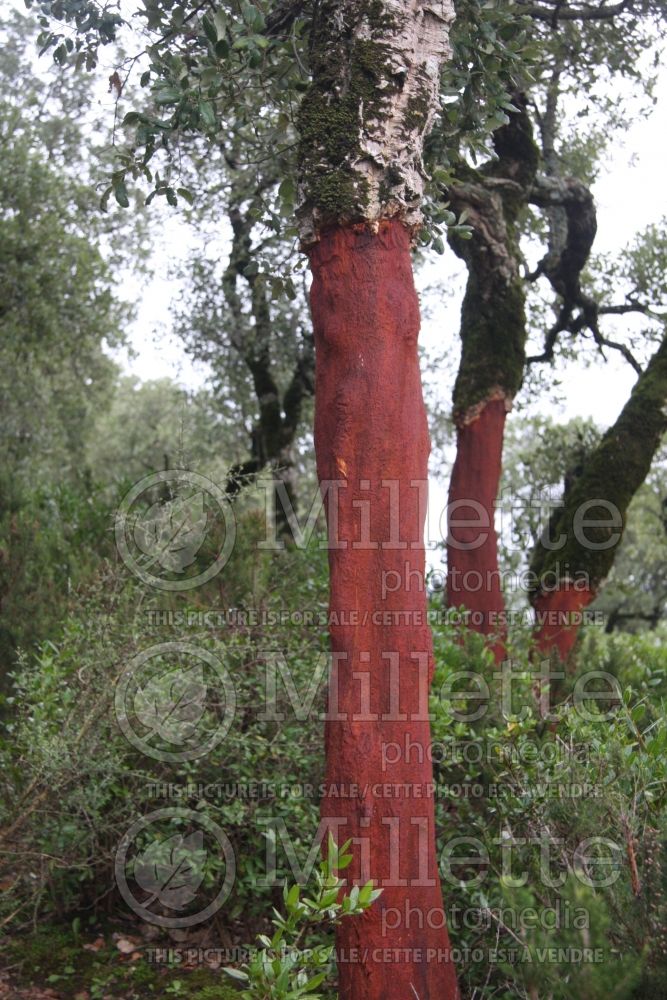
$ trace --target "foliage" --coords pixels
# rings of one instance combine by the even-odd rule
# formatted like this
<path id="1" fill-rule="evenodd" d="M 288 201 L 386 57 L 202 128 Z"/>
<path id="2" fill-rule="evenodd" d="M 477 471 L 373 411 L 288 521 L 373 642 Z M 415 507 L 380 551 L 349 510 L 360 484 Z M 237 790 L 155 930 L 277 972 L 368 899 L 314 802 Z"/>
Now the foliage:
<path id="1" fill-rule="evenodd" d="M 447 628 L 436 630 L 437 666 L 432 703 L 435 770 L 440 803 L 439 838 L 445 849 L 441 866 L 454 946 L 462 957 L 463 994 L 480 997 L 637 998 L 660 994 L 667 913 L 664 900 L 667 790 L 664 748 L 667 737 L 663 715 L 663 648 L 654 640 L 638 645 L 630 660 L 627 655 L 636 640 L 608 638 L 590 629 L 577 673 L 557 681 L 557 705 L 536 702 L 538 666 L 516 652 L 504 670 L 513 683 L 505 686 L 480 637 L 469 635 L 463 646 L 450 645 Z M 605 704 L 574 696 L 579 681 L 592 671 L 603 671 L 618 684 L 589 684 L 588 690 L 612 691 Z M 613 873 L 610 886 L 600 887 L 600 872 Z M 589 838 L 605 838 L 606 848 Z"/>
<path id="2" fill-rule="evenodd" d="M 326 970 L 329 944 L 317 928 L 346 911 L 331 911 L 324 870 L 315 876 L 314 891 L 262 887 L 266 853 L 266 821 L 283 820 L 301 865 L 317 825 L 317 790 L 321 780 L 321 691 L 306 716 L 298 718 L 280 685 L 278 706 L 284 721 L 261 720 L 265 686 L 260 651 L 267 648 L 283 650 L 300 698 L 304 699 L 325 641 L 323 616 L 314 627 L 269 615 L 288 609 L 323 609 L 326 590 L 325 553 L 313 547 L 257 556 L 250 513 L 232 561 L 198 599 L 154 599 L 111 567 L 81 597 L 58 641 L 43 648 L 37 661 L 24 660 L 16 678 L 15 719 L 6 719 L 2 746 L 3 800 L 18 822 L 5 868 L 11 879 L 3 910 L 20 926 L 32 912 L 66 921 L 75 912 L 95 912 L 109 886 L 116 844 L 137 817 L 174 801 L 223 826 L 241 860 L 236 886 L 221 915 L 233 942 L 264 934 L 245 971 L 251 996 L 269 996 L 266 975 L 292 983 L 297 970 L 312 977 Z M 658 994 L 667 909 L 664 887 L 667 795 L 664 648 L 657 639 L 606 635 L 590 628 L 584 638 L 579 672 L 557 682 L 558 705 L 547 722 L 534 696 L 537 669 L 519 641 L 514 649 L 510 706 L 497 688 L 500 677 L 479 635 L 466 635 L 445 619 L 435 626 L 436 673 L 431 706 L 438 813 L 439 856 L 453 945 L 462 972 L 464 996 L 533 996 L 638 998 Z M 237 691 L 236 719 L 223 744 L 192 764 L 170 764 L 148 759 L 128 744 L 118 729 L 112 709 L 115 680 L 137 652 L 173 638 L 192 641 L 216 654 L 231 671 Z M 600 702 L 572 697 L 581 673 L 601 669 L 619 683 L 610 718 L 602 718 Z M 598 835 L 613 841 L 614 885 L 593 889 L 580 876 L 601 870 L 580 843 Z M 269 624 L 203 623 L 218 588 L 226 608 L 265 610 Z M 288 861 L 277 851 L 279 882 L 295 880 Z M 268 930 L 269 907 L 287 903 L 287 913 Z M 547 844 L 550 885 L 541 871 L 540 844 Z M 265 782 L 265 797 L 248 797 L 240 789 Z M 489 686 L 487 699 L 470 699 L 483 682 Z M 589 949 L 592 960 L 576 961 L 581 948 Z M 635 857 L 638 892 L 629 858 L 630 847 Z M 231 791 L 213 795 L 201 791 L 208 786 Z M 312 790 L 300 795 L 276 793 L 306 787 Z M 182 612 L 163 621 L 153 613 Z M 163 833 L 170 837 L 179 828 L 166 824 Z M 558 923 L 544 925 L 544 911 Z M 203 873 L 214 880 L 216 865 Z"/>
<path id="3" fill-rule="evenodd" d="M 111 555 L 111 541 L 108 530 L 110 515 L 109 501 L 83 472 L 59 483 L 44 482 L 29 490 L 7 475 L 2 478 L 0 488 L 3 504 L 0 514 L 0 690 L 4 695 L 9 685 L 9 675 L 15 666 L 18 649 L 31 656 L 39 645 L 58 633 L 76 589 L 94 573 L 102 555 Z"/>
<path id="4" fill-rule="evenodd" d="M 82 452 L 84 431 L 92 413 L 108 391 L 115 370 L 103 347 L 119 342 L 122 311 L 113 297 L 109 269 L 91 239 L 86 190 L 69 182 L 32 149 L 30 141 L 14 133 L 11 111 L 0 109 L 0 149 L 3 153 L 0 174 L 0 233 L 2 249 L 0 256 L 0 293 L 2 297 L 0 365 L 4 413 L 0 450 L 4 462 L 21 477 L 28 468 L 33 476 L 39 466 L 55 475 L 74 469 Z"/>
<path id="5" fill-rule="evenodd" d="M 0 391 L 3 401 L 0 459 L 4 468 L 0 485 L 0 653 L 3 681 L 19 644 L 27 650 L 48 637 L 64 612 L 70 592 L 106 545 L 105 507 L 85 468 L 85 451 L 93 415 L 108 401 L 116 370 L 106 351 L 121 340 L 121 324 L 127 315 L 114 296 L 112 272 L 96 244 L 101 235 L 90 222 L 91 192 L 59 170 L 38 147 L 46 125 L 33 125 L 6 101 L 0 108 L 0 205 Z"/>
<path id="6" fill-rule="evenodd" d="M 301 942 L 308 933 L 321 934 L 322 928 L 332 927 L 343 919 L 359 915 L 369 908 L 381 894 L 381 890 L 374 890 L 372 881 L 344 892 L 345 882 L 339 875 L 352 861 L 352 855 L 347 853 L 351 840 L 338 847 L 329 833 L 326 855 L 314 873 L 313 888 L 310 896 L 302 896 L 299 883 L 284 887 L 283 896 L 286 918 L 276 911 L 272 923 L 275 929 L 272 937 L 260 935 L 261 950 L 257 950 L 246 970 L 226 969 L 228 975 L 247 986 L 241 993 L 243 1000 L 297 1000 L 318 1000 L 322 995 L 314 992 L 326 979 L 333 952 L 333 945 L 304 948 Z"/>
<path id="7" fill-rule="evenodd" d="M 313 663 L 324 645 L 323 627 L 303 632 L 286 623 L 267 634 L 230 621 L 203 626 L 198 614 L 220 592 L 227 608 L 261 608 L 269 615 L 281 610 L 280 584 L 287 567 L 272 567 L 267 553 L 256 552 L 257 536 L 251 516 L 220 582 L 209 587 L 207 604 L 173 602 L 173 623 L 166 627 L 154 615 L 161 603 L 141 592 L 110 565 L 80 594 L 59 638 L 44 645 L 38 657 L 23 659 L 9 703 L 13 717 L 5 720 L 5 787 L 2 827 L 18 823 L 16 835 L 22 843 L 35 841 L 35 851 L 11 862 L 12 888 L 5 896 L 6 908 L 38 905 L 59 914 L 91 905 L 112 874 L 115 849 L 122 834 L 141 813 L 157 808 L 164 793 L 169 804 L 169 787 L 193 788 L 177 804 L 197 809 L 225 829 L 236 851 L 244 857 L 244 873 L 227 914 L 232 925 L 241 919 L 252 931 L 272 897 L 270 888 L 256 884 L 266 850 L 266 828 L 260 818 L 283 818 L 298 853 L 314 826 L 316 803 L 307 795 L 292 797 L 284 790 L 318 786 L 321 748 L 317 729 L 304 736 L 299 720 L 290 716 L 284 724 L 257 716 L 266 685 L 261 650 L 283 649 L 298 689 L 307 691 Z M 134 655 L 157 643 L 177 640 L 193 642 L 218 657 L 233 678 L 237 693 L 236 720 L 226 740 L 202 760 L 172 765 L 145 757 L 125 740 L 113 711 L 114 684 Z M 317 607 L 322 599 L 323 575 L 312 577 L 318 557 L 317 549 L 307 559 L 285 552 L 299 604 Z M 258 795 L 234 791 L 259 786 Z M 209 786 L 211 796 L 202 798 L 197 789 Z M 256 784 L 259 772 L 267 787 Z"/>
<path id="8" fill-rule="evenodd" d="M 206 388 L 192 393 L 166 379 L 140 382 L 134 378 L 126 377 L 118 379 L 107 404 L 95 417 L 87 443 L 85 462 L 96 482 L 108 484 L 132 484 L 161 468 L 192 468 L 214 479 L 224 476 L 228 466 L 244 452 L 243 427 L 239 431 L 234 398 L 216 398 Z"/>
<path id="9" fill-rule="evenodd" d="M 122 39 L 135 51 L 117 67 L 122 86 L 130 94 L 133 75 L 138 75 L 145 92 L 122 117 L 127 141 L 117 149 L 117 165 L 103 199 L 113 196 L 122 207 L 129 207 L 128 180 L 142 180 L 152 188 L 147 200 L 159 195 L 175 206 L 181 198 L 190 204 L 202 185 L 198 175 L 191 187 L 187 182 L 189 155 L 222 148 L 234 164 L 240 148 L 242 160 L 278 165 L 280 186 L 266 202 L 264 218 L 290 236 L 296 231 L 279 220 L 291 215 L 295 201 L 297 110 L 310 78 L 309 39 L 318 17 L 317 4 L 310 2 L 272 5 L 266 0 L 225 0 L 212 13 L 191 0 L 175 5 L 157 2 L 136 11 L 145 27 L 140 31 L 116 14 L 102 20 L 78 0 L 40 3 L 41 44 L 63 65 L 95 67 L 101 46 Z M 440 205 L 449 157 L 456 158 L 462 143 L 481 151 L 490 131 L 506 120 L 506 107 L 533 57 L 527 38 L 528 19 L 518 6 L 460 0 L 452 40 L 453 58 L 443 77 L 444 110 L 441 125 L 425 156 L 430 167 L 439 167 L 422 237 L 425 243 L 438 238 L 441 224 L 456 225 L 456 220 Z"/>

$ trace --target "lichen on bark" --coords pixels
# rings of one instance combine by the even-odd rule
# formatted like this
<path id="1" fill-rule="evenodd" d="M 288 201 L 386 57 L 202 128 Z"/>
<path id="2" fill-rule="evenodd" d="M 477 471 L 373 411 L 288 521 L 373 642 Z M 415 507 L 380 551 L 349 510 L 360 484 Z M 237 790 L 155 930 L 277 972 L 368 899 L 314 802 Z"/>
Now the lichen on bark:
<path id="1" fill-rule="evenodd" d="M 299 110 L 299 218 L 302 241 L 306 245 L 315 241 L 322 230 L 335 225 L 363 222 L 376 226 L 381 219 L 397 217 L 412 229 L 421 223 L 420 205 L 424 182 L 422 159 L 423 143 L 439 107 L 440 69 L 450 52 L 447 35 L 454 15 L 451 0 L 321 0 L 313 27 L 311 43 L 312 82 Z"/>

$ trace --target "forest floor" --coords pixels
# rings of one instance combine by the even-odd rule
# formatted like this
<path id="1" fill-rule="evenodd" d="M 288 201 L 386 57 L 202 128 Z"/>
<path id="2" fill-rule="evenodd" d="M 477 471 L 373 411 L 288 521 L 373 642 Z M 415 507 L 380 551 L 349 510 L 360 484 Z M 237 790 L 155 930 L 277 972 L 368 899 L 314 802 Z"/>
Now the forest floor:
<path id="1" fill-rule="evenodd" d="M 136 928 L 116 929 L 98 928 L 97 933 L 79 932 L 70 927 L 40 926 L 34 934 L 13 937 L 4 942 L 0 956 L 0 1000 L 145 1000 L 157 997 L 191 1000 L 232 1000 L 239 994 L 214 957 L 209 957 L 205 951 L 189 959 L 183 950 L 175 949 L 173 942 L 147 941 L 136 933 Z"/>

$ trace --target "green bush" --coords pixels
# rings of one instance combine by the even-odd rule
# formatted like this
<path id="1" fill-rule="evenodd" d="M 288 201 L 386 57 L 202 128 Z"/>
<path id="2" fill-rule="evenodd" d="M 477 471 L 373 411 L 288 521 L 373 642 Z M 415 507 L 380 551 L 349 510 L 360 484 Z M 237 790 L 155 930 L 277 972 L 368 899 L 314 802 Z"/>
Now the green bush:
<path id="1" fill-rule="evenodd" d="M 316 547 L 273 554 L 255 548 L 262 526 L 247 512 L 234 556 L 219 578 L 201 591 L 155 596 L 111 563 L 77 596 L 60 635 L 21 661 L 0 748 L 3 790 L 1 823 L 11 830 L 11 853 L 3 855 L 3 916 L 19 928 L 38 917 L 61 920 L 96 908 L 114 892 L 114 858 L 119 841 L 137 818 L 169 804 L 193 810 L 225 830 L 240 861 L 235 889 L 218 918 L 232 942 L 245 944 L 269 929 L 271 906 L 282 906 L 281 890 L 263 885 L 269 819 L 281 818 L 300 861 L 308 854 L 319 818 L 316 795 L 233 795 L 236 787 L 264 781 L 289 788 L 320 785 L 323 763 L 322 685 L 307 718 L 297 719 L 279 682 L 277 707 L 286 717 L 281 721 L 261 718 L 266 685 L 261 652 L 280 649 L 303 699 L 328 639 L 322 622 L 307 626 L 293 619 L 215 621 L 200 614 L 211 609 L 326 610 L 326 553 Z M 567 678 L 549 720 L 539 712 L 535 669 L 523 638 L 515 644 L 510 707 L 501 699 L 500 675 L 479 635 L 465 635 L 444 622 L 434 629 L 436 669 L 431 703 L 437 801 L 438 847 L 453 948 L 456 952 L 464 997 L 640 1000 L 665 995 L 665 947 L 667 942 L 665 797 L 667 793 L 664 651 L 652 637 L 586 635 L 581 643 L 578 672 Z M 232 674 L 238 698 L 235 720 L 224 741 L 200 759 L 178 764 L 147 757 L 124 737 L 114 714 L 115 687 L 127 664 L 140 652 L 173 639 L 194 644 L 216 656 Z M 585 716 L 574 703 L 575 686 L 583 671 L 604 670 L 619 683 L 610 718 L 603 718 L 594 699 L 584 701 Z M 594 889 L 581 876 L 596 870 L 592 849 L 582 855 L 579 844 L 596 836 L 615 843 L 616 878 L 611 886 Z M 476 672 L 489 686 L 487 703 L 455 692 L 470 689 L 470 679 L 452 683 L 461 670 Z M 483 851 L 481 864 L 471 861 L 468 841 L 452 851 L 453 838 L 475 838 Z M 220 874 L 220 860 L 212 857 L 201 864 L 205 886 Z M 294 880 L 288 861 L 278 852 L 278 879 Z M 544 882 L 539 845 L 547 852 L 553 885 Z M 206 785 L 229 786 L 231 794 L 201 794 Z M 166 825 L 164 839 L 185 834 L 183 827 Z M 549 913 L 553 927 L 529 915 Z"/>

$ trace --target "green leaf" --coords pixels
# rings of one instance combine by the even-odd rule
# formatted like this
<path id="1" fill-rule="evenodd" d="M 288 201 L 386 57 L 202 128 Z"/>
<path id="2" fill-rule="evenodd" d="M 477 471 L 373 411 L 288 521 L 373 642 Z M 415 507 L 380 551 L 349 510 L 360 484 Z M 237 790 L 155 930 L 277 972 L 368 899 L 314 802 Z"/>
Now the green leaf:
<path id="1" fill-rule="evenodd" d="M 296 188 L 293 176 L 289 176 L 283 180 L 278 189 L 279 196 L 284 200 L 293 203 L 296 195 Z"/>
<path id="2" fill-rule="evenodd" d="M 127 190 L 124 179 L 121 178 L 113 181 L 113 190 L 116 201 L 122 208 L 129 208 L 129 199 Z"/>
<path id="3" fill-rule="evenodd" d="M 325 909 L 331 906 L 338 898 L 340 890 L 337 888 L 333 888 L 322 894 L 320 901 L 320 908 Z"/>
<path id="4" fill-rule="evenodd" d="M 221 8 L 215 12 L 213 19 L 213 23 L 216 29 L 218 40 L 225 37 L 227 25 L 227 15 Z"/>
<path id="5" fill-rule="evenodd" d="M 209 102 L 201 102 L 199 105 L 199 115 L 202 122 L 206 127 L 210 128 L 215 127 L 216 123 L 215 111 L 213 105 Z"/>
<path id="6" fill-rule="evenodd" d="M 160 106 L 177 103 L 182 98 L 182 91 L 177 88 L 168 86 L 162 88 L 156 92 L 155 99 L 156 103 Z"/>
<path id="7" fill-rule="evenodd" d="M 223 967 L 223 971 L 231 978 L 243 982 L 247 982 L 249 978 L 248 975 L 240 970 L 230 967 Z"/>
<path id="8" fill-rule="evenodd" d="M 367 904 L 371 901 L 373 889 L 373 881 L 369 880 L 359 891 L 359 903 L 363 905 Z"/>
<path id="9" fill-rule="evenodd" d="M 205 14 L 202 19 L 202 27 L 207 38 L 214 46 L 218 39 L 218 35 L 215 24 L 207 14 Z"/>

